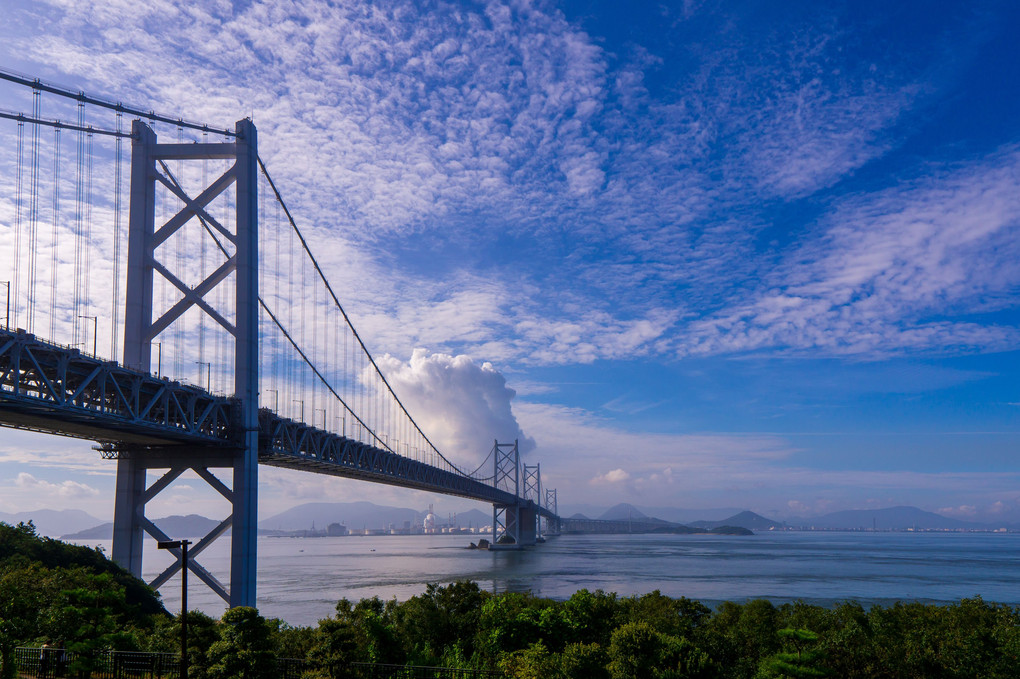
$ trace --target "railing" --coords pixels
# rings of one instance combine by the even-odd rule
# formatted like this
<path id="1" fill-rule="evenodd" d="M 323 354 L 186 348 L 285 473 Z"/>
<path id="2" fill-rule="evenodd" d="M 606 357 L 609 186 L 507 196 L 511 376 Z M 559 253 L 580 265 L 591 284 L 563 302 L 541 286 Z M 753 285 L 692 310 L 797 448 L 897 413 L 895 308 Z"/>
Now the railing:
<path id="1" fill-rule="evenodd" d="M 90 673 L 71 673 L 70 668 L 75 661 L 80 660 L 80 655 L 64 649 L 50 648 L 19 648 L 14 652 L 20 677 L 43 679 L 52 679 L 64 677 L 87 676 L 93 679 L 176 679 L 179 675 L 180 661 L 178 654 L 164 653 L 132 652 L 119 651 L 94 653 L 88 658 L 93 669 Z"/>
<path id="2" fill-rule="evenodd" d="M 180 666 L 179 655 L 168 653 L 109 651 L 92 654 L 89 658 L 92 669 L 90 673 L 72 673 L 70 667 L 80 656 L 64 649 L 20 647 L 14 653 L 20 679 L 52 679 L 81 677 L 91 679 L 178 679 Z M 504 676 L 501 672 L 486 670 L 362 663 L 350 663 L 350 677 L 361 679 L 484 679 Z M 280 679 L 299 679 L 307 670 L 312 669 L 311 663 L 303 659 L 279 658 L 274 676 Z"/>
<path id="3" fill-rule="evenodd" d="M 488 677 L 504 677 L 502 672 L 488 670 L 447 668 L 419 666 L 411 666 L 359 663 L 352 663 L 353 674 L 361 679 L 480 679 Z"/>

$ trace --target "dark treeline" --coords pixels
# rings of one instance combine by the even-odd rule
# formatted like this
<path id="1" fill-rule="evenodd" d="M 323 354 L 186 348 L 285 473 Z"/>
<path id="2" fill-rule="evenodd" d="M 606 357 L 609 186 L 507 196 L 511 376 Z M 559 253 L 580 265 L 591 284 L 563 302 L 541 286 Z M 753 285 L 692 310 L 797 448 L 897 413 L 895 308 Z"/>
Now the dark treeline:
<path id="1" fill-rule="evenodd" d="M 513 678 L 655 679 L 697 677 L 756 679 L 787 677 L 918 677 L 1020 677 L 1020 609 L 969 598 L 951 606 L 904 603 L 867 609 L 852 601 L 830 608 L 799 603 L 776 606 L 766 600 L 724 604 L 713 610 L 692 599 L 666 597 L 658 592 L 632 597 L 582 590 L 563 602 L 517 593 L 494 595 L 467 581 L 444 586 L 429 585 L 424 593 L 403 602 L 368 599 L 338 602 L 336 614 L 313 627 L 293 627 L 247 608 L 231 609 L 219 621 L 200 613 L 188 614 L 191 676 L 199 679 L 272 678 L 275 658 L 305 658 L 308 678 L 356 677 L 352 662 L 409 664 L 497 670 Z M 98 552 L 37 537 L 32 526 L 0 526 L 0 678 L 14 677 L 11 655 L 15 646 L 60 643 L 81 654 L 86 666 L 88 651 L 102 649 L 178 652 L 181 621 L 164 611 L 156 598 Z"/>

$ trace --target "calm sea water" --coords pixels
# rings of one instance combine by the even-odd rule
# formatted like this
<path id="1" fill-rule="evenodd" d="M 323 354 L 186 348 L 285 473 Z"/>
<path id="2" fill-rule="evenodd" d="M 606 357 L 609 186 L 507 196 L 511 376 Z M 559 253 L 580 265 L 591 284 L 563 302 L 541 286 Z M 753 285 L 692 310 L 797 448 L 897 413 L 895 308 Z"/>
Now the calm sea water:
<path id="1" fill-rule="evenodd" d="M 688 596 L 712 605 L 721 601 L 767 598 L 777 603 L 798 600 L 825 605 L 852 599 L 867 605 L 906 600 L 950 602 L 980 594 L 985 600 L 1020 605 L 1020 534 L 783 532 L 758 534 L 752 537 L 663 535 L 561 536 L 519 552 L 491 552 L 465 549 L 474 536 L 399 536 L 302 539 L 259 538 L 258 593 L 260 612 L 296 625 L 309 625 L 333 613 L 336 602 L 343 597 L 353 600 L 374 596 L 404 600 L 424 591 L 426 583 L 470 579 L 492 592 L 529 590 L 541 596 L 564 600 L 579 588 L 601 589 L 625 595 L 642 594 L 657 589 L 670 596 Z M 189 579 L 189 606 L 219 617 L 224 604 L 193 575 Z M 204 551 L 198 560 L 224 581 L 229 577 L 229 539 Z M 172 561 L 147 540 L 144 558 L 146 580 L 150 580 Z M 169 611 L 180 609 L 180 581 L 178 575 L 160 590 Z"/>

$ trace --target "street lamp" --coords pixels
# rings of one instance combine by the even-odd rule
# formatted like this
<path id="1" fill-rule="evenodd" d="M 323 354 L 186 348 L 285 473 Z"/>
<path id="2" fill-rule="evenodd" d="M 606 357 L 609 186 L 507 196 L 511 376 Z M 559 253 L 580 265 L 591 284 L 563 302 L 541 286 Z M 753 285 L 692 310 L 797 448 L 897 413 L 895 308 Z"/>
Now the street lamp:
<path id="1" fill-rule="evenodd" d="M 207 382 L 206 391 L 211 392 L 211 362 L 195 361 L 196 364 L 200 366 L 204 364 L 207 368 Z"/>
<path id="2" fill-rule="evenodd" d="M 187 623 L 186 619 L 187 607 L 187 577 L 188 573 L 187 550 L 192 541 L 183 540 L 161 541 L 157 542 L 158 549 L 181 549 L 182 577 L 181 635 L 181 668 L 180 675 L 181 679 L 188 679 Z"/>
<path id="3" fill-rule="evenodd" d="M 10 303 L 11 285 L 11 281 L 0 281 L 0 282 L 6 286 L 6 314 L 5 318 L 4 327 L 8 329 L 10 328 Z"/>
<path id="4" fill-rule="evenodd" d="M 162 377 L 161 373 L 162 353 L 162 341 L 151 343 L 157 345 L 158 354 L 157 373 L 156 371 L 157 377 Z M 151 368 L 151 358 L 150 360 L 150 370 Z"/>
<path id="5" fill-rule="evenodd" d="M 95 357 L 97 353 L 96 347 L 97 337 L 97 316 L 91 315 L 79 315 L 78 318 L 85 319 L 89 319 L 93 320 L 94 329 L 93 330 L 93 350 L 92 355 Z"/>

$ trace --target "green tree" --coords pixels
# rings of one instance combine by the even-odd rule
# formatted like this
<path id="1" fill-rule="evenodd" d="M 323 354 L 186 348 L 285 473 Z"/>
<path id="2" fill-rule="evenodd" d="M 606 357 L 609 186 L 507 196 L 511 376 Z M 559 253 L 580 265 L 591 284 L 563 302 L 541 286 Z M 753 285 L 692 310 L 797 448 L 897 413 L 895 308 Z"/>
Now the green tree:
<path id="1" fill-rule="evenodd" d="M 609 662 L 609 655 L 604 647 L 596 643 L 587 644 L 583 643 L 574 643 L 566 646 L 560 656 L 560 672 L 563 679 L 609 679 L 609 671 L 605 668 Z"/>
<path id="2" fill-rule="evenodd" d="M 32 522 L 19 524 L 15 527 L 0 521 L 0 564 L 12 565 L 20 561 L 22 565 L 32 562 L 37 562 L 47 569 L 74 568 L 79 567 L 95 574 L 109 574 L 124 591 L 126 606 L 122 613 L 140 626 L 149 626 L 151 615 L 168 615 L 155 592 L 142 581 L 112 561 L 99 549 L 65 543 L 58 540 L 38 536 Z"/>
<path id="3" fill-rule="evenodd" d="M 513 679 L 559 679 L 560 676 L 558 657 L 550 652 L 540 640 L 523 649 L 506 654 L 501 658 L 498 664 L 506 677 Z"/>
<path id="4" fill-rule="evenodd" d="M 703 641 L 710 656 L 716 660 L 723 677 L 750 677 L 754 675 L 762 658 L 772 655 L 781 649 L 780 639 L 777 634 L 778 627 L 778 612 L 768 600 L 754 600 L 742 605 L 731 602 L 723 602 L 705 626 Z"/>
<path id="5" fill-rule="evenodd" d="M 562 604 L 562 616 L 570 635 L 570 641 L 576 643 L 597 644 L 604 648 L 608 647 L 613 630 L 624 621 L 625 609 L 624 605 L 615 593 L 607 593 L 601 590 L 591 591 L 581 588 Z"/>
<path id="6" fill-rule="evenodd" d="M 629 622 L 615 630 L 612 635 L 608 654 L 610 661 L 608 665 L 609 674 L 614 679 L 648 679 L 655 676 L 661 665 L 663 646 L 662 636 L 646 623 L 640 622 Z"/>
<path id="7" fill-rule="evenodd" d="M 525 649 L 537 640 L 541 639 L 541 612 L 542 604 L 529 594 L 507 593 L 485 601 L 481 610 L 476 641 L 476 647 L 489 664 L 493 664 L 504 655 Z"/>
<path id="8" fill-rule="evenodd" d="M 881 641 L 877 639 L 869 621 L 868 612 L 857 602 L 844 602 L 827 613 L 827 623 L 819 634 L 819 646 L 823 649 L 827 665 L 832 675 L 846 679 L 869 679 L 873 677 L 880 678 L 886 676 L 889 668 L 882 664 L 879 657 L 879 645 Z"/>
<path id="9" fill-rule="evenodd" d="M 399 604 L 394 600 L 385 603 L 376 596 L 369 599 L 364 599 L 353 605 L 345 599 L 337 603 L 337 619 L 347 622 L 356 632 L 362 647 L 366 649 L 368 661 L 375 663 L 389 663 L 402 664 L 405 660 L 404 652 L 394 620 L 394 613 Z"/>
<path id="10" fill-rule="evenodd" d="M 626 620 L 633 622 L 646 622 L 659 632 L 680 637 L 693 638 L 700 629 L 711 616 L 711 609 L 696 601 L 683 597 L 677 599 L 663 595 L 658 589 L 650 593 L 636 597 L 629 597 L 623 600 L 626 611 Z"/>
<path id="11" fill-rule="evenodd" d="M 219 629 L 219 639 L 211 645 L 208 653 L 209 663 L 207 675 L 210 679 L 271 679 L 276 676 L 276 654 L 271 642 L 272 631 L 270 625 L 253 607 L 235 607 L 226 611 L 221 619 Z"/>
<path id="12" fill-rule="evenodd" d="M 41 585 L 48 573 L 36 563 L 25 566 L 0 569 L 0 679 L 13 679 L 16 675 L 14 652 L 17 645 L 35 635 L 39 627 L 39 617 L 45 601 Z"/>
<path id="13" fill-rule="evenodd" d="M 194 679 L 202 679 L 206 678 L 209 662 L 207 652 L 220 637 L 219 621 L 199 611 L 189 611 L 186 616 L 188 627 L 188 648 L 189 678 Z M 141 635 L 141 642 L 145 651 L 153 652 L 179 654 L 181 635 L 181 615 L 173 617 L 156 617 L 151 629 Z"/>
<path id="14" fill-rule="evenodd" d="M 819 636 L 810 630 L 790 628 L 778 630 L 778 635 L 789 649 L 775 654 L 762 660 L 754 679 L 807 679 L 828 676 L 828 671 L 821 666 L 822 654 L 816 647 Z"/>
<path id="15" fill-rule="evenodd" d="M 367 651 L 359 644 L 359 633 L 350 622 L 336 618 L 321 619 L 314 633 L 314 638 L 308 657 L 314 668 L 307 676 L 311 679 L 349 679 L 356 676 L 351 667 L 351 663 L 367 661 Z"/>
<path id="16" fill-rule="evenodd" d="M 126 630 L 126 598 L 124 588 L 118 584 L 110 573 L 93 574 L 81 569 L 62 569 L 55 572 L 67 576 L 74 583 L 72 588 L 62 590 L 56 600 L 51 603 L 44 626 L 50 640 L 63 640 L 65 648 L 74 653 L 74 659 L 69 667 L 70 671 L 87 675 L 99 667 L 98 652 L 112 650 L 137 650 L 135 636 Z"/>
<path id="17" fill-rule="evenodd" d="M 396 607 L 393 612 L 394 625 L 407 657 L 414 664 L 434 665 L 438 663 L 456 667 L 464 666 L 474 653 L 474 636 L 477 629 L 482 606 L 491 596 L 480 589 L 475 582 L 459 581 L 443 587 L 433 583 L 428 584 L 424 593 L 414 597 Z"/>

